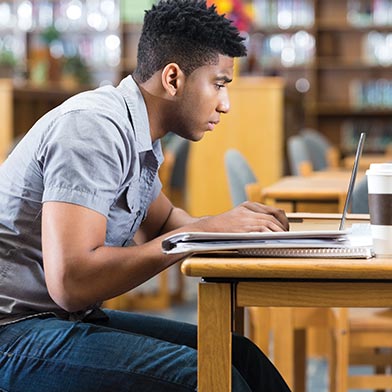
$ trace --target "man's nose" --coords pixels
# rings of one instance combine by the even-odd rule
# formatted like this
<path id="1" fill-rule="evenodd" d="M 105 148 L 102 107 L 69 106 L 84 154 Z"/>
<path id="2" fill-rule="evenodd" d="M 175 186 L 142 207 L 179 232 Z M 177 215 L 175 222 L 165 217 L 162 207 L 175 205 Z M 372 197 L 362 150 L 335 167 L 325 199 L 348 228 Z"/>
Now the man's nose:
<path id="1" fill-rule="evenodd" d="M 228 113 L 230 109 L 230 102 L 229 98 L 228 93 L 225 93 L 220 100 L 217 109 L 217 111 L 221 113 Z"/>

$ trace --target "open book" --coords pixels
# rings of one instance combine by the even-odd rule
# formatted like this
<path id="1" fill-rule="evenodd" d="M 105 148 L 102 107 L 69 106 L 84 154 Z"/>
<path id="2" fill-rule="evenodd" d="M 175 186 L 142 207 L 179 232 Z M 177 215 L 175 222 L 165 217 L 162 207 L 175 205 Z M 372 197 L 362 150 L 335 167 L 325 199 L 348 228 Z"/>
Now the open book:
<path id="1" fill-rule="evenodd" d="M 350 258 L 371 258 L 373 254 L 371 237 L 367 228 L 371 226 L 358 224 L 347 230 L 294 231 L 290 232 L 236 233 L 191 232 L 179 233 L 166 238 L 162 243 L 162 249 L 164 253 L 172 254 L 178 253 L 233 252 L 240 255 L 264 257 L 316 257 L 320 258 L 327 257 Z"/>

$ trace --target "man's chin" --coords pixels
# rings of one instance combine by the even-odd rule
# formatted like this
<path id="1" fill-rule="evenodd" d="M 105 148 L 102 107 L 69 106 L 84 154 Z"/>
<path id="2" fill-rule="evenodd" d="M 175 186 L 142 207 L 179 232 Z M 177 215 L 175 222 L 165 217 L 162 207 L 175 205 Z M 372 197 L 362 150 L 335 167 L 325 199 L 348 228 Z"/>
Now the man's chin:
<path id="1" fill-rule="evenodd" d="M 208 130 L 204 130 L 206 131 L 195 131 L 192 133 L 187 133 L 186 135 L 182 134 L 177 134 L 180 136 L 190 141 L 195 142 L 200 141 L 204 136 Z"/>
<path id="2" fill-rule="evenodd" d="M 204 137 L 207 132 L 209 132 L 209 130 L 204 130 L 206 131 L 200 131 L 194 134 L 192 140 L 193 141 L 200 141 Z"/>

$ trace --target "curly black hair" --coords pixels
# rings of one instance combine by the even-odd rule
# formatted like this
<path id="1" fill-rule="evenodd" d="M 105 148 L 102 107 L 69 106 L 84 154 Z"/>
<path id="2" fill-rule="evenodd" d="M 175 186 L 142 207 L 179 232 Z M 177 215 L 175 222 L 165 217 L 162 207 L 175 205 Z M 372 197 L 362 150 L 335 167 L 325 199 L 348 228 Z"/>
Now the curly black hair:
<path id="1" fill-rule="evenodd" d="M 161 0 L 145 13 L 144 23 L 138 47 L 137 66 L 133 76 L 138 82 L 142 83 L 151 78 L 153 74 L 171 62 L 176 62 L 187 76 L 202 65 L 218 63 L 218 54 L 234 57 L 241 57 L 246 55 L 246 49 L 243 43 L 244 38 L 240 34 L 236 27 L 223 15 L 217 13 L 215 5 L 208 7 L 205 0 Z"/>

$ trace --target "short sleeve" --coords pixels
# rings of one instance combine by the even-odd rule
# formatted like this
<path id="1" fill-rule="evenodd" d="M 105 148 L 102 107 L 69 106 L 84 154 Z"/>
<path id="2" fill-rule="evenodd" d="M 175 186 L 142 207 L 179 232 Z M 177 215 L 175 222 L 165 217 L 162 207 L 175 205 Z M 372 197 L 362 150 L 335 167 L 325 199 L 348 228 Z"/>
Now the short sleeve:
<path id="1" fill-rule="evenodd" d="M 109 210 L 124 180 L 127 157 L 130 153 L 126 146 L 125 139 L 122 135 L 121 127 L 108 117 L 102 114 L 84 110 L 77 110 L 64 114 L 56 119 L 45 136 L 38 153 L 38 159 L 42 168 L 44 188 L 43 201 L 59 201 L 77 204 L 94 210 L 108 217 Z"/>

